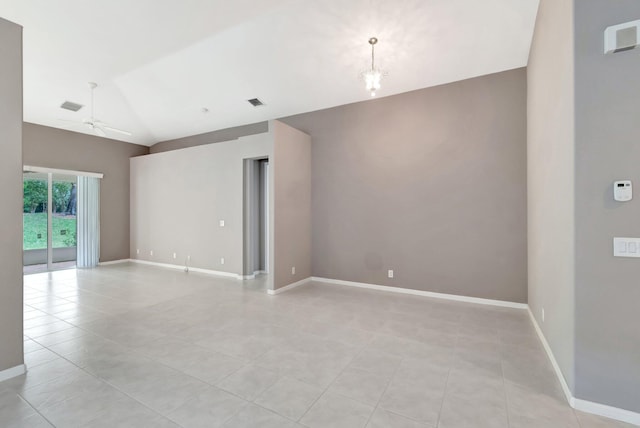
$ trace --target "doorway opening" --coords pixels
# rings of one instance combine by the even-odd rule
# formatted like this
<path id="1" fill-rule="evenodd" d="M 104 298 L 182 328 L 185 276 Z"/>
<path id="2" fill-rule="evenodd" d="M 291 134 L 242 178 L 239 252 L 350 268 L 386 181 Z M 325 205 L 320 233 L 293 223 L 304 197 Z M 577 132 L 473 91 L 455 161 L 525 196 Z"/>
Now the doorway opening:
<path id="1" fill-rule="evenodd" d="M 76 264 L 77 254 L 77 176 L 52 173 L 37 172 L 26 170 L 23 173 L 23 273 L 27 274 L 74 268 Z"/>
<path id="2" fill-rule="evenodd" d="M 244 159 L 244 251 L 243 276 L 248 279 L 253 278 L 257 275 L 269 273 L 270 256 L 269 251 L 269 239 L 270 235 L 269 224 L 269 158 Z"/>

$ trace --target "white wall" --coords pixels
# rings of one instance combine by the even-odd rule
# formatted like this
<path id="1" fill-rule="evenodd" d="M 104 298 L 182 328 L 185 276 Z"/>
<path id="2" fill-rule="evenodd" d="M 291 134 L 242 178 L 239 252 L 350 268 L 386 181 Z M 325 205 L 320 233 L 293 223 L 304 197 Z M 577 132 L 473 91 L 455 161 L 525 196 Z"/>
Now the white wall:
<path id="1" fill-rule="evenodd" d="M 269 260 L 270 288 L 279 288 L 311 276 L 311 138 L 306 134 L 280 122 L 269 122 L 269 132 L 245 137 L 233 141 L 216 143 L 143 156 L 131 159 L 131 258 L 166 264 L 184 265 L 187 255 L 191 258 L 188 266 L 243 276 L 245 231 L 244 204 L 245 159 L 269 158 L 269 188 L 270 255 Z M 225 227 L 218 226 L 220 219 L 225 221 Z M 292 266 L 296 266 L 296 274 L 291 274 Z"/>
<path id="2" fill-rule="evenodd" d="M 271 134 L 265 133 L 241 138 L 237 140 L 206 145 L 149 155 L 131 159 L 131 258 L 161 263 L 184 265 L 187 255 L 191 256 L 190 266 L 241 275 L 243 268 L 243 159 L 272 156 L 273 138 Z M 225 221 L 225 227 L 218 226 L 220 219 Z M 177 259 L 173 259 L 173 252 L 177 253 Z M 224 266 L 219 260 L 224 257 Z"/>
<path id="3" fill-rule="evenodd" d="M 573 392 L 575 377 L 575 360 L 574 356 L 575 340 L 575 219 L 574 215 L 575 193 L 575 146 L 574 127 L 573 2 L 569 0 L 541 0 L 527 72 L 528 76 L 528 130 L 528 300 L 530 308 L 551 347 L 569 387 Z M 544 308 L 545 314 L 544 321 L 541 314 Z"/>

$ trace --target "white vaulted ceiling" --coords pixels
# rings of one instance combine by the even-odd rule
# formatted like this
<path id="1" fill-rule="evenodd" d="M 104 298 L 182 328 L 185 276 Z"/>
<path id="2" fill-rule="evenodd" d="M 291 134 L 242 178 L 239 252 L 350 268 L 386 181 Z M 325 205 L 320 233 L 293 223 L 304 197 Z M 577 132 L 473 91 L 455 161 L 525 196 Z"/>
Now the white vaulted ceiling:
<path id="1" fill-rule="evenodd" d="M 369 99 L 358 74 L 367 67 L 370 55 L 369 36 L 381 39 L 376 48 L 377 63 L 388 73 L 377 96 L 385 96 L 524 66 L 527 62 L 539 0 L 157 0 L 0 0 L 0 16 L 24 26 L 24 73 L 25 121 L 66 129 L 68 124 L 57 119 L 82 119 L 88 116 L 88 106 L 76 114 L 58 108 L 65 99 L 89 105 L 88 81 L 98 82 L 96 93 L 96 116 L 110 125 L 132 131 L 133 137 L 108 136 L 148 146 L 161 141 Z M 245 101 L 258 96 L 267 106 L 255 108 Z M 200 111 L 203 107 L 210 109 L 206 115 Z"/>

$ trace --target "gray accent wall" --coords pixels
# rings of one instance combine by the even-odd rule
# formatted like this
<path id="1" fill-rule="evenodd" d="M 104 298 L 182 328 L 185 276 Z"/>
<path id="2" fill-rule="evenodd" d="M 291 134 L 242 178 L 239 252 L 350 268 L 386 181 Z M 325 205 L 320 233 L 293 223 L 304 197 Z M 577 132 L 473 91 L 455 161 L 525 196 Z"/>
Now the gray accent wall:
<path id="1" fill-rule="evenodd" d="M 268 132 L 269 126 L 267 121 L 257 123 L 234 127 L 210 132 L 181 138 L 157 143 L 150 147 L 150 153 L 157 153 L 190 147 L 234 140 L 246 136 L 254 135 Z"/>
<path id="2" fill-rule="evenodd" d="M 0 372 L 23 364 L 23 287 L 22 264 L 22 124 L 23 112 L 22 49 L 22 27 L 0 18 L 0 181 L 2 188 L 0 210 L 0 224 L 2 224 L 2 239 L 0 239 Z"/>
<path id="3" fill-rule="evenodd" d="M 280 120 L 312 136 L 312 276 L 516 302 L 527 302 L 526 113 L 526 70 L 518 69 L 436 87 L 289 117 Z M 395 278 L 387 278 L 388 269 L 394 269 Z"/>
<path id="4" fill-rule="evenodd" d="M 49 127 L 28 123 L 24 123 L 24 165 L 72 170 L 105 173 L 101 183 L 101 211 L 100 216 L 101 226 L 100 261 L 102 262 L 129 258 L 130 227 L 129 222 L 129 158 L 149 153 L 147 147 Z"/>
<path id="5" fill-rule="evenodd" d="M 624 203 L 613 201 L 613 182 L 630 178 L 636 185 L 640 184 L 640 122 L 637 115 L 640 110 L 640 61 L 637 50 L 604 55 L 604 29 L 609 26 L 640 19 L 640 3 L 634 0 L 590 0 L 571 1 L 542 0 L 528 67 L 529 187 L 529 303 L 575 398 L 640 413 L 640 312 L 637 308 L 640 301 L 640 260 L 613 257 L 613 237 L 640 237 L 640 198 Z"/>
<path id="6" fill-rule="evenodd" d="M 576 172 L 576 373 L 575 394 L 578 398 L 640 412 L 640 263 L 640 259 L 613 258 L 612 237 L 640 237 L 640 56 L 637 50 L 608 55 L 603 55 L 603 31 L 608 26 L 640 19 L 640 3 L 636 0 L 575 0 Z M 634 200 L 626 203 L 614 202 L 612 189 L 613 181 L 630 178 L 635 186 Z"/>
<path id="7" fill-rule="evenodd" d="M 574 390 L 575 374 L 574 356 L 575 280 L 575 219 L 574 215 L 575 193 L 575 166 L 574 107 L 573 2 L 569 0 L 541 0 L 538 13 L 527 73 L 528 80 L 527 101 L 528 138 L 528 303 L 552 350 L 570 389 Z M 543 308 L 545 312 L 545 321 L 541 320 Z"/>
<path id="8" fill-rule="evenodd" d="M 312 146 L 310 136 L 279 121 L 271 121 L 270 125 L 274 140 L 274 151 L 270 166 L 273 173 L 273 190 L 274 194 L 273 217 L 273 251 L 275 263 L 273 272 L 274 290 L 310 277 L 312 272 L 311 265 L 311 239 L 312 221 L 311 206 Z M 296 273 L 291 273 L 294 266 Z"/>

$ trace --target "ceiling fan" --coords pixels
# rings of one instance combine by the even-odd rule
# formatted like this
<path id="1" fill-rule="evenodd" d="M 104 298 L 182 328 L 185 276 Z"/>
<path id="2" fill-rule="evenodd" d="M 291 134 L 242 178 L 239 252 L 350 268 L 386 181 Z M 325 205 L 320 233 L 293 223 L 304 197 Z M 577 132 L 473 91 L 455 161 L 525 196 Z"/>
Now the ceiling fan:
<path id="1" fill-rule="evenodd" d="M 101 121 L 95 118 L 94 113 L 94 92 L 98 85 L 94 82 L 89 82 L 88 85 L 90 89 L 91 93 L 91 114 L 90 118 L 85 118 L 82 122 L 60 119 L 61 121 L 68 122 L 72 122 L 77 125 L 83 125 L 88 128 L 92 130 L 96 135 L 103 137 L 107 137 L 107 131 L 124 135 L 131 136 L 132 134 L 131 132 L 112 127 Z"/>

